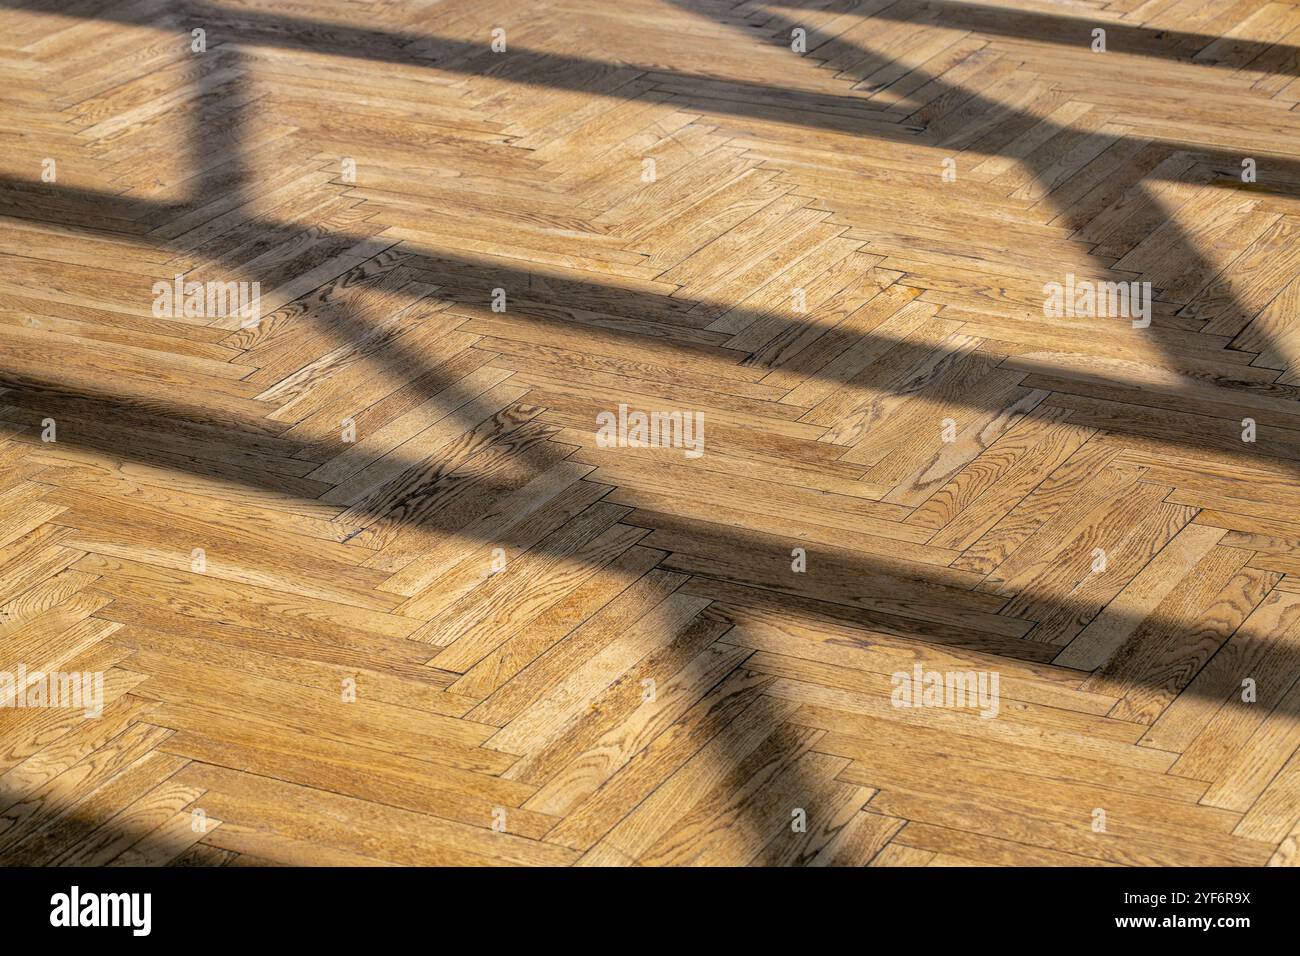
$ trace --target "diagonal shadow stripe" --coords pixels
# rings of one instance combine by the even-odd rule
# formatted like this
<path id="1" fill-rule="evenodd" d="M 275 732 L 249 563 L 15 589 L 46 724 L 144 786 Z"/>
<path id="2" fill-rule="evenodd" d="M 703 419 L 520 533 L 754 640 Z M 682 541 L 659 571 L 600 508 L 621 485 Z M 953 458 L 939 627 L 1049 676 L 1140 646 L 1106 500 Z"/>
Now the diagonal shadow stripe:
<path id="1" fill-rule="evenodd" d="M 1054 380 L 1053 390 L 1070 391 L 1072 382 L 1085 386 L 1119 388 L 1134 402 L 1150 403 L 1187 414 L 1186 429 L 1168 428 L 1159 435 L 1163 440 L 1192 449 L 1215 447 L 1244 461 L 1300 461 L 1300 431 L 1293 430 L 1298 414 L 1292 387 L 1223 378 L 1203 382 L 1184 374 L 1182 387 L 1152 388 L 1140 379 L 1126 381 L 1086 375 L 1045 362 L 1012 358 L 1003 365 Z M 541 274 L 525 267 L 512 268 L 496 260 L 422 250 L 419 244 L 404 239 L 400 248 L 416 258 L 411 267 L 435 274 L 442 287 L 438 295 L 461 303 L 486 304 L 490 294 L 478 281 L 454 285 L 456 275 L 493 274 L 495 283 L 509 290 L 513 304 L 507 317 L 559 330 L 577 327 L 599 339 L 618 341 L 633 351 L 653 350 L 654 363 L 666 368 L 691 359 L 718 361 L 728 350 L 673 339 L 673 328 L 664 326 L 664 338 L 656 341 L 644 334 L 645 324 L 636 331 L 623 330 L 620 317 L 633 315 L 659 298 L 625 290 L 616 285 L 567 280 L 550 290 L 538 286 Z M 173 207 L 61 186 L 53 189 L 0 178 L 0 213 L 21 213 L 23 218 L 63 221 L 69 225 L 102 218 L 103 206 L 127 212 L 132 219 L 164 217 Z M 910 367 L 935 351 L 877 330 L 861 338 L 880 340 L 879 351 L 909 357 L 902 363 Z M 290 242 L 303 232 L 299 226 L 255 218 L 244 221 L 273 248 Z M 1253 448 L 1240 442 L 1232 415 L 1252 415 L 1267 429 Z M 592 321 L 608 323 L 576 325 L 562 313 L 573 301 L 595 309 Z M 958 395 L 953 401 L 980 413 L 1002 408 L 972 395 Z M 367 235 L 334 229 L 329 234 L 346 248 L 368 243 Z M 745 326 L 767 315 L 732 305 L 730 312 Z M 237 273 L 245 264 L 239 256 L 218 254 L 214 261 Z M 355 341 L 374 330 L 354 324 L 336 342 Z M 293 333 L 291 328 L 280 330 L 277 314 L 270 315 L 268 337 Z M 142 238 L 159 248 L 180 251 L 175 243 L 152 236 Z M 1162 333 L 1154 327 L 1138 333 L 1159 343 Z M 1177 368 L 1179 357 L 1170 347 L 1166 357 L 1170 367 Z M 808 378 L 824 377 L 826 367 L 808 369 Z M 734 364 L 741 365 L 749 353 L 736 350 Z M 16 210 L 7 200 L 16 194 L 23 199 Z M 816 318 L 792 322 L 797 328 L 814 322 Z M 731 303 L 705 303 L 721 311 Z M 1113 430 L 1125 432 L 1124 422 L 1114 422 Z M 1186 413 L 1190 405 L 1206 414 Z"/>
<path id="2" fill-rule="evenodd" d="M 930 15 L 947 27 L 1000 36 L 1066 45 L 1081 45 L 1095 27 L 1105 28 L 1108 49 L 1120 53 L 1213 66 L 1217 61 L 1195 60 L 1195 56 L 1216 44 L 1228 43 L 1247 65 L 1268 54 L 1269 62 L 1258 67 L 1271 74 L 1300 75 L 1300 47 L 1268 42 L 1172 29 L 1147 27 L 1113 19 L 1071 15 L 1063 4 L 1061 12 L 1050 12 L 991 4 L 987 5 L 956 0 L 880 0 L 858 3 L 872 19 L 911 23 Z M 821 0 L 772 0 L 770 7 L 824 10 L 834 6 Z"/>
<path id="3" fill-rule="evenodd" d="M 916 136 L 925 129 L 907 125 L 897 114 L 873 113 L 865 97 L 805 93 L 753 82 L 727 80 L 741 94 L 723 99 L 691 91 L 692 83 L 707 89 L 714 77 L 674 70 L 658 64 L 619 60 L 615 50 L 607 61 L 511 46 L 507 55 L 492 53 L 486 42 L 460 40 L 432 34 L 358 28 L 299 16 L 233 8 L 201 2 L 187 2 L 175 14 L 184 26 L 208 29 L 210 45 L 230 42 L 249 47 L 266 46 L 415 66 L 551 89 L 565 89 L 598 97 L 633 98 L 641 94 L 617 88 L 599 88 L 612 65 L 637 73 L 669 73 L 679 82 L 672 88 L 684 107 L 760 119 L 771 116 L 773 100 L 785 101 L 792 109 L 781 113 L 782 122 L 797 114 L 799 125 L 869 135 L 874 138 L 926 144 Z M 153 14 L 98 0 L 65 9 L 55 0 L 0 0 L 1 6 L 152 28 Z M 1265 149 L 1251 148 L 1250 156 L 1268 156 L 1267 173 L 1249 187 L 1252 191 L 1300 195 L 1300 159 Z M 1243 153 L 1217 148 L 1213 143 L 1159 138 L 1172 152 L 1190 152 L 1216 167 L 1238 169 Z M 1133 28 L 1146 44 L 1178 58 L 1165 45 L 1205 46 L 1220 37 Z M 967 106 L 972 110 L 997 108 L 975 92 L 966 91 Z M 1085 46 L 1090 38 L 1085 29 L 1076 42 Z M 926 78 L 943 89 L 952 89 L 936 77 Z M 1222 184 L 1237 188 L 1243 184 L 1223 178 Z M 1261 53 L 1271 47 L 1261 43 Z M 826 112 L 828 102 L 836 112 Z"/>
<path id="4" fill-rule="evenodd" d="M 66 189 L 52 191 L 56 202 L 66 205 L 72 220 L 94 220 L 102 210 L 97 208 L 102 201 L 107 198 L 110 203 L 119 203 L 121 215 L 128 220 L 139 219 L 145 216 L 156 222 L 159 214 L 168 214 L 170 209 L 151 208 L 146 204 L 141 214 L 141 204 L 114 198 L 100 197 L 92 193 L 71 196 Z M 284 227 L 271 223 L 261 223 L 258 228 L 273 235 L 278 231 L 286 231 Z M 1202 447 L 1204 443 L 1202 436 L 1184 438 L 1186 444 Z M 509 276 L 512 281 L 524 284 L 529 281 L 527 272 Z M 608 297 L 608 289 L 592 287 L 589 291 L 596 297 Z M 895 343 L 896 347 L 904 343 Z M 1257 394 L 1251 398 L 1258 398 Z"/>
<path id="5" fill-rule="evenodd" d="M 121 224 L 137 223 L 147 218 L 153 222 L 158 215 L 169 215 L 174 207 L 127 202 L 120 206 L 122 217 L 105 216 L 105 207 L 112 211 L 115 197 L 100 197 L 92 193 L 78 196 L 60 188 L 50 196 L 67 211 L 73 220 L 82 217 L 107 221 L 111 227 Z M 13 384 L 19 396 L 43 396 L 47 399 L 68 398 L 92 415 L 88 423 L 93 428 L 96 418 L 121 405 L 119 396 L 110 393 L 88 392 L 77 393 L 56 381 L 38 379 L 23 375 L 10 377 L 7 373 L 4 378 Z M 1003 645 L 975 627 L 968 633 L 949 624 L 921 637 L 982 654 L 994 649 L 1009 656 L 1028 656 L 1034 660 L 1046 660 L 1042 653 L 1028 642 L 1010 640 Z M 864 560 L 849 569 L 877 583 L 883 590 L 897 587 L 899 579 L 908 576 L 895 563 Z M 714 532 L 721 547 L 771 550 L 776 540 L 770 536 L 728 530 Z M 894 633 L 890 628 L 900 626 L 888 613 L 849 604 L 846 617 L 866 627 Z M 165 411 L 160 421 L 155 410 L 155 423 L 151 426 L 160 436 L 172 428 L 208 424 L 202 417 Z M 924 569 L 920 569 L 913 579 L 937 600 L 959 600 L 963 592 L 926 579 Z M 364 326 L 346 321 L 340 325 L 340 341 L 354 341 L 369 330 Z M 452 268 L 473 265 L 467 259 L 458 262 L 438 254 L 425 264 L 426 268 L 441 270 L 450 264 Z M 521 270 L 515 273 L 505 272 L 508 283 L 526 286 L 531 283 L 531 273 Z M 278 231 L 289 235 L 295 228 L 286 225 L 262 222 L 257 226 L 273 235 Z M 588 290 L 593 297 L 617 294 L 617 287 L 592 286 Z M 226 431 L 223 437 L 236 449 L 246 440 L 238 434 Z M 73 441 L 83 440 L 90 446 L 98 441 L 90 432 L 79 435 L 74 431 Z M 21 195 L 27 187 L 9 182 L 5 194 Z M 137 450 L 112 447 L 113 454 L 131 457 Z M 19 210 L 25 215 L 32 215 L 32 193 L 27 189 L 27 208 Z M 435 488 L 447 478 L 445 474 L 426 478 Z M 421 461 L 407 464 L 410 470 L 424 470 L 429 463 Z M 908 630 L 906 636 L 917 639 L 915 623 L 904 625 Z M 592 331 L 593 336 L 617 335 L 617 330 Z M 1203 447 L 1204 441 L 1190 437 L 1186 444 Z M 504 493 L 507 489 L 503 486 L 489 489 L 492 494 Z M 501 433 L 500 440 L 508 441 L 513 432 Z M 894 348 L 908 348 L 907 343 L 894 343 Z M 1056 648 L 1044 648 L 1054 656 Z M 256 483 L 259 476 L 253 475 L 250 482 Z M 430 516 L 434 512 L 431 508 L 423 513 Z M 139 460 L 151 460 L 146 447 L 146 457 Z M 38 196 L 35 211 L 40 212 Z M 103 442 L 94 445 L 102 448 Z"/>

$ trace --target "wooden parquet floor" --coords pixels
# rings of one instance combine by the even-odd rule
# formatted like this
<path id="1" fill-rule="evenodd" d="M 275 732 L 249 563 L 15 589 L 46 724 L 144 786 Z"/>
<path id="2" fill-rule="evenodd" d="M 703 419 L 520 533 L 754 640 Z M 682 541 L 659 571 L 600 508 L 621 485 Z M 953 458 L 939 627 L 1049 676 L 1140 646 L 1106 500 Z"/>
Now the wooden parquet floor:
<path id="1" fill-rule="evenodd" d="M 57 706 L 0 708 L 0 861 L 11 864 L 1290 865 L 1300 849 L 1300 4 L 1262 0 L 540 0 L 181 0 L 2 0 L 0 11 L 0 671 L 103 673 L 102 715 Z M 598 439 L 598 415 L 627 409 L 704 415 L 703 455 L 678 447 L 611 447 Z M 1126 317 L 1044 313 L 1046 283 L 1150 282 L 1149 326 Z M 260 322 L 210 308 L 158 312 L 156 287 L 185 283 L 260 283 Z M 899 707 L 900 676 L 997 680 L 991 708 L 960 696 Z"/>

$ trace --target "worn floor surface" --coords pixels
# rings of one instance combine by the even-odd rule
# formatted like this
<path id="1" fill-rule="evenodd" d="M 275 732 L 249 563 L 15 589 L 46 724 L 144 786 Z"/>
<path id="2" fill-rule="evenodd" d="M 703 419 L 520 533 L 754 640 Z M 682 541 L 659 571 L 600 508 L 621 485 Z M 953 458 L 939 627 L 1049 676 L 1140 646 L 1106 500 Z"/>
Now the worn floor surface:
<path id="1" fill-rule="evenodd" d="M 1264 0 L 754 0 L 219 2 L 2 0 L 0 36 L 0 670 L 103 672 L 103 714 L 47 706 L 0 709 L 0 862 L 32 864 L 1293 864 L 1300 850 L 1300 5 Z M 625 411 L 704 414 L 704 449 L 604 447 L 596 416 Z M 1127 315 L 1044 314 L 1044 285 L 1095 282 L 1150 283 L 1149 327 Z M 188 283 L 260 283 L 260 321 L 249 325 L 215 300 L 168 311 L 162 293 L 180 273 Z M 969 675 L 990 697 L 895 707 L 895 686 L 920 675 Z"/>

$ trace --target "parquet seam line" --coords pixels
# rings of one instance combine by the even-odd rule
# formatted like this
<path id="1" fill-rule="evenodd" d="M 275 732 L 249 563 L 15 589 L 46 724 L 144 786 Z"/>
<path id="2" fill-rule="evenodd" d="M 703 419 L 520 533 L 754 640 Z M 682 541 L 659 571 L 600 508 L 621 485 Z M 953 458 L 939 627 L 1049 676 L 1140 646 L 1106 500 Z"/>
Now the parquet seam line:
<path id="1" fill-rule="evenodd" d="M 1290 688 L 1300 667 L 1281 650 L 1291 601 L 1281 574 L 1245 566 L 1261 552 L 1216 542 L 1196 559 L 1204 531 L 1174 544 L 1208 507 L 1157 503 L 1191 515 L 1091 614 L 1093 620 L 1148 599 L 1137 579 L 1190 589 L 1174 566 L 1181 554 L 1191 570 L 1207 555 L 1246 551 L 1241 580 L 1276 583 L 1226 596 L 1239 603 L 1230 632 L 1209 656 L 1122 659 L 1124 687 L 1142 689 L 1135 698 L 1119 697 L 1104 715 L 1097 699 L 1049 677 L 1052 667 L 1025 641 L 1026 658 L 995 653 L 996 617 L 1032 625 L 1022 638 L 1045 626 L 1049 609 L 1002 613 L 1036 586 L 1040 573 L 999 597 L 978 588 L 1041 544 L 1042 523 L 1027 533 L 1015 527 L 1025 503 L 1048 503 L 1068 484 L 1071 497 L 1116 466 L 1114 449 L 1173 448 L 1218 482 L 1205 487 L 1248 492 L 1216 455 L 1223 447 L 1177 443 L 1177 410 L 1140 402 L 1123 381 L 1046 392 L 1046 404 L 1083 398 L 1030 436 L 1019 461 L 1033 461 L 1032 474 L 985 456 L 1032 408 L 1017 416 L 1009 397 L 1028 392 L 1018 355 L 1068 355 L 1075 348 L 1080 370 L 1050 370 L 1068 381 L 1084 381 L 1111 358 L 1114 334 L 1040 324 L 1017 332 L 1011 322 L 1029 308 L 1022 299 L 1046 259 L 1085 263 L 1089 275 L 1121 265 L 1166 293 L 1156 297 L 1160 335 L 1173 344 L 1167 355 L 1127 344 L 1119 355 L 1130 376 L 1151 373 L 1149 395 L 1185 374 L 1198 385 L 1224 388 L 1229 412 L 1261 392 L 1271 401 L 1295 397 L 1286 372 L 1227 361 L 1233 353 L 1284 360 L 1285 333 L 1261 317 L 1284 299 L 1288 265 L 1265 276 L 1251 258 L 1254 223 L 1295 214 L 1287 192 L 1242 192 L 1239 229 L 1215 239 L 1214 218 L 1233 205 L 1213 184 L 1223 151 L 1191 149 L 1160 132 L 1173 123 L 1157 96 L 1147 111 L 1124 115 L 1124 135 L 1105 134 L 1103 149 L 1090 159 L 1067 153 L 1118 118 L 1104 85 L 1093 102 L 1074 78 L 1054 75 L 1041 59 L 1056 47 L 1035 37 L 962 30 L 940 52 L 914 56 L 944 25 L 942 9 L 920 22 L 886 21 L 871 47 L 853 52 L 862 30 L 841 32 L 828 42 L 826 55 L 785 58 L 782 13 L 739 4 L 731 22 L 691 8 L 685 0 L 648 16 L 621 11 L 594 16 L 568 53 L 590 60 L 585 44 L 633 25 L 655 59 L 654 71 L 621 66 L 573 84 L 516 83 L 511 65 L 467 71 L 422 50 L 407 62 L 349 58 L 349 74 L 367 96 L 335 113 L 319 79 L 339 45 L 308 54 L 284 49 L 265 59 L 232 60 L 233 47 L 214 44 L 211 68 L 193 72 L 258 107 L 233 117 L 250 128 L 248 143 L 217 143 L 196 172 L 180 160 L 169 165 L 156 149 L 161 117 L 209 122 L 224 130 L 227 113 L 204 114 L 202 96 L 172 105 L 147 98 L 177 94 L 167 53 L 111 78 L 93 44 L 74 50 L 61 40 L 28 42 L 41 55 L 39 73 L 14 70 L 15 90 L 39 74 L 56 109 L 32 140 L 74 172 L 70 181 L 105 185 L 123 202 L 95 201 L 80 230 L 68 230 L 56 206 L 42 206 L 58 189 L 16 194 L 10 180 L 0 185 L 0 202 L 35 203 L 19 210 L 20 245 L 0 248 L 26 274 L 0 280 L 0 338 L 14 345 L 16 371 L 4 381 L 5 422 L 14 420 L 17 440 L 0 433 L 0 462 L 37 470 L 10 483 L 0 469 L 0 605 L 29 614 L 32 602 L 53 602 L 37 621 L 41 641 L 16 646 L 49 659 L 93 662 L 110 644 L 82 646 L 79 629 L 104 620 L 96 611 L 81 615 L 93 592 L 109 598 L 136 628 L 172 631 L 180 609 L 193 636 L 238 667 L 241 661 L 278 661 L 271 679 L 311 690 L 354 660 L 398 682 L 406 666 L 431 666 L 466 688 L 495 686 L 493 693 L 461 694 L 483 705 L 541 660 L 548 693 L 494 725 L 520 740 L 526 752 L 464 772 L 462 787 L 477 778 L 478 801 L 516 785 L 513 770 L 541 780 L 549 805 L 566 807 L 538 838 L 548 852 L 567 849 L 546 836 L 573 817 L 598 846 L 620 824 L 661 835 L 641 856 L 656 861 L 678 853 L 712 862 L 765 862 L 790 834 L 762 828 L 778 820 L 787 793 L 815 792 L 833 806 L 849 786 L 838 774 L 828 779 L 800 779 L 801 770 L 827 764 L 803 759 L 786 767 L 785 737 L 793 725 L 777 716 L 768 729 L 696 713 L 728 713 L 755 653 L 779 655 L 798 677 L 767 677 L 750 703 L 810 706 L 765 693 L 771 680 L 800 681 L 826 695 L 815 703 L 853 723 L 853 696 L 906 660 L 919 666 L 999 666 L 1023 684 L 1028 713 L 970 729 L 992 745 L 1034 732 L 1052 740 L 1057 762 L 1079 757 L 1112 765 L 1116 774 L 1156 767 L 1160 756 L 1271 743 L 1262 731 L 1283 717 L 1284 689 L 1256 729 L 1240 722 L 1224 707 L 1178 747 L 1148 744 L 1120 759 L 1120 725 L 1156 726 L 1155 715 L 1141 709 L 1158 689 L 1170 691 L 1157 712 L 1197 706 L 1196 689 L 1214 661 L 1262 644 Z M 686 472 L 683 461 L 624 454 L 575 478 L 567 468 L 597 460 L 578 442 L 595 408 L 628 401 L 647 407 L 707 405 L 710 439 L 751 469 Z M 186 323 L 143 314 L 130 284 L 185 267 L 200 277 L 228 278 L 250 262 L 268 276 L 268 289 L 278 293 L 276 329 L 215 337 L 220 320 L 187 329 Z M 907 267 L 877 290 L 915 287 L 937 321 L 980 347 L 959 359 L 944 356 L 943 338 L 899 337 L 889 346 L 892 316 L 864 332 L 848 306 L 866 287 L 840 282 L 842 270 L 877 261 Z M 1208 841 L 1201 858 L 1215 861 L 1256 859 L 1254 842 L 1230 840 L 1168 768 L 1155 775 L 1168 782 L 1145 793 L 1124 789 L 1132 814 L 1159 814 L 1166 802 L 1176 805 L 1180 838 L 1152 851 L 1165 863 L 1188 860 L 1186 844 L 1207 827 L 1219 842 Z M 318 792 L 419 813 L 385 787 L 399 786 L 398 777 L 364 772 L 367 748 L 374 742 L 359 736 L 347 751 L 361 776 L 287 764 L 251 775 L 295 794 L 311 807 Z M 392 703 L 396 685 L 364 688 L 354 711 L 329 711 L 354 731 L 388 731 L 399 756 L 461 719 Z M 1144 137 L 1167 161 L 1182 154 L 1195 165 L 1165 182 L 1177 214 L 1160 220 L 1142 178 L 1087 205 L 1095 169 L 1115 175 L 1117 146 Z M 846 444 L 819 443 L 836 425 L 798 421 L 827 399 L 906 380 L 906 401 L 884 405 L 876 425 Z M 740 784 L 715 836 L 693 819 L 665 817 L 664 803 L 693 782 L 775 772 L 770 793 L 747 794 Z M 231 549 L 223 576 L 184 573 L 187 545 L 166 535 L 169 514 L 211 507 L 212 544 Z M 580 816 L 591 795 L 633 763 L 674 767 L 665 777 L 636 780 L 639 799 L 616 819 L 594 821 Z M 999 107 L 981 84 L 963 85 L 971 69 L 984 83 L 1019 78 L 1044 90 L 1050 106 L 1036 119 L 1011 102 L 1008 140 L 981 111 Z M 930 415 L 978 420 L 994 439 L 973 441 L 959 455 L 926 447 L 916 428 Z M 436 559 L 438 572 L 422 591 L 442 610 L 401 615 L 396 595 L 379 587 L 413 561 Z M 430 312 L 370 351 L 363 334 L 410 303 L 386 283 L 390 264 L 419 289 Z M 256 799 L 240 796 L 230 825 L 251 820 L 263 839 L 250 858 L 279 851 L 294 859 L 294 829 L 284 821 L 260 830 Z M 1205 80 L 1210 103 L 1190 122 L 1214 129 L 1216 110 L 1255 73 L 1243 64 Z M 1234 300 L 1178 271 L 1182 252 L 1212 263 L 1208 283 L 1239 263 L 1248 278 Z M 458 636 L 421 664 L 405 621 L 456 620 Z M 129 392 L 139 448 L 117 447 L 106 376 Z M 9 513 L 98 481 L 93 501 L 39 521 L 48 511 L 35 511 L 35 526 Z M 846 310 L 816 335 L 781 297 L 798 281 L 820 308 Z M 49 744 L 50 787 L 75 787 L 77 736 Z M 1172 99 L 1194 58 L 1141 61 L 1149 83 Z M 975 542 L 936 564 L 936 551 L 924 551 L 986 512 L 1002 508 Z M 1245 113 L 1238 126 L 1259 157 L 1286 155 L 1281 117 L 1268 113 L 1266 133 L 1252 131 Z M 655 705 L 618 703 L 634 679 L 663 667 L 670 694 Z M 627 188 L 637 162 L 653 144 L 665 143 L 659 192 Z M 490 313 L 481 303 L 494 283 L 526 283 L 524 312 Z M 1257 790 L 1244 818 L 1286 796 L 1285 759 L 1267 780 L 1238 778 Z M 955 155 L 963 175 L 944 193 L 922 184 L 919 164 Z M 1283 520 L 1290 503 L 1270 485 L 1246 497 L 1257 513 L 1227 520 Z M 320 539 L 319 555 L 270 560 L 276 531 Z M 1289 411 L 1274 409 L 1261 431 L 1283 429 L 1260 453 L 1271 463 L 1295 461 L 1286 444 Z M 448 396 L 492 384 L 437 421 L 417 415 L 440 385 Z M 755 532 L 805 547 L 811 560 L 807 577 L 793 577 L 789 556 L 759 545 Z M 570 391 L 529 371 L 581 349 L 585 363 L 571 369 Z M 521 560 L 524 572 L 498 579 L 475 565 L 486 547 L 508 543 L 506 570 Z M 1008 521 L 996 565 L 979 575 L 952 565 L 994 554 L 978 544 Z M 142 523 L 124 540 L 120 518 L 164 495 L 158 529 Z M 203 194 L 226 175 L 238 191 L 249 176 L 268 176 L 229 207 Z M 47 406 L 71 435 L 70 447 L 48 449 L 37 440 Z M 439 216 L 439 197 L 452 181 L 477 215 Z M 317 830 L 321 855 L 358 853 L 343 831 Z M 527 41 L 562 44 L 569 11 L 550 11 L 546 29 Z M 438 669 L 438 654 L 489 648 L 480 665 Z M 893 182 L 862 179 L 860 195 L 847 185 L 858 162 L 900 174 Z M 355 415 L 364 453 L 334 437 L 332 418 Z M 1202 795 L 1227 782 L 1234 765 L 1226 758 L 1205 767 Z M 736 177 L 706 195 L 674 196 L 668 185 Z M 1131 460 L 1132 488 L 1178 486 Z M 1189 239 L 1168 241 L 1175 225 L 1210 236 L 1220 263 Z M 1077 217 L 1042 212 L 1062 192 L 1086 203 Z M 34 95 L 0 104 L 0 116 L 39 116 Z M 475 29 L 501 11 L 490 7 L 433 29 Z M 507 515 L 501 502 L 537 481 L 540 498 Z M 188 387 L 212 404 L 201 417 L 177 415 Z M 66 548 L 59 533 L 41 529 L 72 527 L 103 551 Z M 582 708 L 614 694 L 613 703 L 625 708 L 616 724 Z M 354 185 L 328 156 L 353 151 L 363 171 Z M 443 859 L 454 848 L 424 844 L 414 848 L 364 848 Z M 477 366 L 486 336 L 519 345 Z M 1209 298 L 1212 318 L 1194 324 L 1178 307 Z M 758 107 L 756 76 L 777 77 L 778 96 Z M 843 539 L 829 563 L 804 532 Z M 939 494 L 952 495 L 939 528 L 922 512 Z M 340 270 L 307 291 L 291 282 L 312 269 Z M 1129 529 L 1085 528 L 1088 542 L 1109 545 Z M 380 16 L 370 36 L 406 29 L 409 18 Z M 304 171 L 332 174 L 296 196 L 284 183 L 299 182 Z M 252 99 L 232 86 L 274 62 L 271 78 L 257 77 Z M 846 480 L 881 488 L 881 498 L 842 495 Z M 894 133 L 879 133 L 868 115 L 892 106 Z M 300 389 L 293 375 L 345 347 Z M 81 19 L 84 33 L 115 37 L 116 23 Z M 1061 106 L 1090 117 L 1077 127 L 1049 118 Z M 796 419 L 782 398 L 820 393 Z M 154 682 L 173 706 L 195 706 L 182 691 Z M 757 646 L 721 645 L 721 638 L 742 627 Z M 431 160 L 455 176 L 427 178 L 416 165 Z M 789 851 L 806 861 L 816 851 L 815 834 Z M 983 806 L 992 791 L 973 780 L 968 801 Z M 415 86 L 415 68 L 455 80 Z M 1036 174 L 1057 177 L 1049 193 L 1028 190 Z M 733 741 L 735 767 L 708 766 Z M 658 537 L 656 545 L 618 536 L 635 527 Z M 48 332 L 45 358 L 22 336 Z M 349 477 L 336 478 L 372 450 L 381 454 Z M 259 140 L 278 121 L 294 120 L 290 133 Z M 413 103 L 447 107 L 436 124 Z M 329 504 L 363 486 L 375 486 L 348 505 Z M 1237 310 L 1245 316 L 1235 333 L 1219 317 Z M 1191 594 L 1207 614 L 1218 591 Z M 965 635 L 958 643 L 929 636 L 947 627 Z M 874 614 L 891 614 L 898 625 L 881 632 Z M 473 337 L 467 347 L 436 350 L 454 337 Z M 1025 848 L 1026 857 L 1050 847 L 993 837 Z M 808 11 L 810 34 L 831 15 Z M 276 211 L 264 221 L 250 215 L 264 201 Z M 1157 525 L 1133 538 L 1133 547 L 1149 545 Z M 1077 51 L 1062 55 L 1063 73 L 1076 69 Z M 714 562 L 715 573 L 669 571 Z M 981 263 L 980 288 L 961 272 Z M 706 43 L 684 23 L 708 23 Z M 72 550 L 86 569 L 58 565 Z M 968 166 L 988 161 L 988 173 L 967 177 Z M 985 481 L 980 492 L 969 497 L 961 483 Z M 1282 94 L 1278 83 L 1259 91 L 1261 100 Z M 682 580 L 664 596 L 655 590 L 663 580 Z M 1092 242 L 1091 224 L 1115 221 Z M 786 495 L 753 508 L 758 493 Z M 103 436 L 80 436 L 77 428 L 101 426 Z M 617 589 L 617 597 L 597 602 L 598 588 Z M 967 220 L 951 220 L 963 195 Z M 886 786 L 873 793 L 854 813 L 864 813 Z M 40 321 L 25 326 L 22 314 L 39 310 Z M 1107 656 L 1107 664 L 1129 647 L 1123 640 Z M 114 700 L 139 700 L 130 685 Z M 216 369 L 250 369 L 237 380 Z M 255 407 L 254 396 L 266 392 L 274 402 Z M 638 504 L 612 506 L 611 492 Z M 906 833 L 908 821 L 872 857 Z M 938 483 L 928 487 L 927 469 L 939 469 Z M 946 832 L 954 821 L 925 819 Z M 442 695 L 446 690 L 427 684 L 422 692 Z"/>

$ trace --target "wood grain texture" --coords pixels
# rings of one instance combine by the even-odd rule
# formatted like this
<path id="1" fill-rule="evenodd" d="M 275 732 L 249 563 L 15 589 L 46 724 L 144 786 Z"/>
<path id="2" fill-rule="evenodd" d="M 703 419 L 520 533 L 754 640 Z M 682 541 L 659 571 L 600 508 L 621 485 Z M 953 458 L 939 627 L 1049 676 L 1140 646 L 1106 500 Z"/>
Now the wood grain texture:
<path id="1" fill-rule="evenodd" d="M 903 866 L 1296 865 L 1300 860 L 1300 103 L 1300 6 L 1257 0 L 1216 7 L 1186 3 L 641 0 L 613 4 L 314 0 L 110 4 L 25 0 L 0 11 L 0 671 L 101 674 L 100 707 L 0 706 L 0 863 L 50 865 Z M 1044 310 L 1048 283 L 1150 283 L 1149 317 Z M 702 444 L 608 445 L 596 427 L 621 408 L 703 421 Z M 259 283 L 252 322 L 205 296 L 193 309 L 156 307 L 180 276 L 185 284 Z M 927 674 L 951 691 L 927 700 Z"/>

